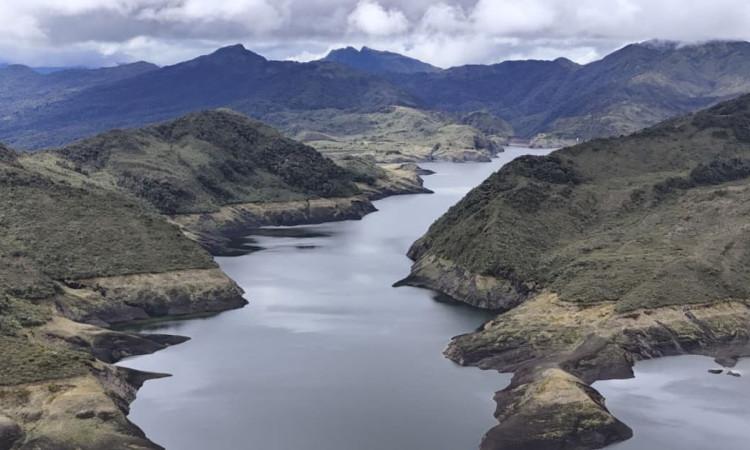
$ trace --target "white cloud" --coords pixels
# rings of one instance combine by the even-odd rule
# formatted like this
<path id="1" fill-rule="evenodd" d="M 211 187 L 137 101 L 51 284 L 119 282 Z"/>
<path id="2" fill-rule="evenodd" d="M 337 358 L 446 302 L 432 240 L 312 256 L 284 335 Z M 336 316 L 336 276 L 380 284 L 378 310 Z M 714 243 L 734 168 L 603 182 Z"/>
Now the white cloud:
<path id="1" fill-rule="evenodd" d="M 281 7 L 277 6 L 266 0 L 184 0 L 178 3 L 163 5 L 156 5 L 140 10 L 136 16 L 141 19 L 154 20 L 161 22 L 179 22 L 186 23 L 219 21 L 224 22 L 233 22 L 241 24 L 254 33 L 261 33 L 278 29 L 284 22 L 283 2 Z"/>
<path id="2" fill-rule="evenodd" d="M 285 58 L 285 60 L 292 61 L 302 62 L 306 62 L 313 61 L 321 59 L 327 55 L 332 48 L 325 51 L 317 52 L 303 51 L 300 53 L 289 56 Z"/>
<path id="3" fill-rule="evenodd" d="M 710 39 L 750 39 L 750 3 L 745 0 L 333 0 L 0 0 L 0 60 L 37 64 L 107 64 L 116 61 L 147 59 L 163 64 L 198 55 L 218 46 L 240 42 L 253 49 L 279 59 L 297 58 L 310 59 L 339 44 L 362 45 L 400 52 L 443 66 L 471 63 L 489 63 L 511 58 L 565 56 L 584 63 L 627 43 L 654 38 L 689 41 L 702 41 Z"/>
<path id="4" fill-rule="evenodd" d="M 403 12 L 396 8 L 386 9 L 379 2 L 372 0 L 360 0 L 354 9 L 348 17 L 348 21 L 351 28 L 356 31 L 360 31 L 369 35 L 380 36 L 399 34 L 405 32 L 409 26 L 409 22 Z"/>
<path id="5" fill-rule="evenodd" d="M 470 25 L 463 9 L 459 6 L 440 2 L 428 7 L 420 21 L 419 30 L 422 33 L 447 33 L 464 32 L 469 31 Z"/>
<path id="6" fill-rule="evenodd" d="M 494 35 L 510 35 L 516 33 L 521 33 L 537 31 L 553 26 L 556 22 L 558 11 L 549 1 L 539 0 L 479 0 L 473 10 L 471 19 L 479 31 L 485 32 Z"/>

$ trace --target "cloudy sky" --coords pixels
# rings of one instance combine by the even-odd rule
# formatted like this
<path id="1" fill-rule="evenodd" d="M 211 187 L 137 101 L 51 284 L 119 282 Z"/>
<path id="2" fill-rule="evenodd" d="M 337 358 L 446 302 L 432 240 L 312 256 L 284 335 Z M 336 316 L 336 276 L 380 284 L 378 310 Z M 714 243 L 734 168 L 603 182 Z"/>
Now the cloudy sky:
<path id="1" fill-rule="evenodd" d="M 591 61 L 627 43 L 654 38 L 694 42 L 715 39 L 750 39 L 750 2 L 745 0 L 316 0 L 0 0 L 0 60 L 40 66 L 75 65 L 99 66 L 144 59 L 163 65 L 185 60 L 227 44 L 239 43 L 270 58 L 306 60 L 318 58 L 331 49 L 346 45 L 370 47 L 401 52 L 443 67 L 469 63 L 492 63 L 507 59 L 568 57 L 578 62 Z"/>

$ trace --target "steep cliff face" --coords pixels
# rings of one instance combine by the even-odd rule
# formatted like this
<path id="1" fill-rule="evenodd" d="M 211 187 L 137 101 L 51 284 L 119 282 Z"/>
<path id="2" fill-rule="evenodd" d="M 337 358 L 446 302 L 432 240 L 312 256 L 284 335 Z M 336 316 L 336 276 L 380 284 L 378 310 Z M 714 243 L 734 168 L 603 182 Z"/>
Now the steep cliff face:
<path id="1" fill-rule="evenodd" d="M 500 425 L 488 435 L 484 448 L 502 448 L 506 438 L 521 423 L 509 419 L 508 411 L 521 406 L 513 399 L 519 391 L 538 392 L 537 386 L 549 377 L 543 368 L 563 369 L 588 384 L 602 378 L 628 376 L 633 360 L 672 354 L 730 352 L 724 356 L 746 354 L 750 337 L 748 245 L 746 221 L 750 191 L 750 97 L 746 96 L 683 118 L 672 120 L 625 138 L 593 141 L 558 151 L 546 157 L 520 157 L 497 172 L 439 219 L 408 253 L 416 261 L 405 283 L 433 288 L 475 306 L 506 311 L 477 332 L 454 339 L 446 354 L 457 362 L 517 373 L 512 386 L 498 396 Z M 545 448 L 595 448 L 629 435 L 621 426 L 614 436 L 606 430 L 613 421 L 600 422 L 605 429 L 596 440 L 574 430 L 576 421 L 548 422 L 555 407 L 551 402 L 544 408 L 533 408 L 558 433 Z M 517 441 L 508 448 L 537 448 Z M 566 447 L 559 442 L 576 442 Z"/>

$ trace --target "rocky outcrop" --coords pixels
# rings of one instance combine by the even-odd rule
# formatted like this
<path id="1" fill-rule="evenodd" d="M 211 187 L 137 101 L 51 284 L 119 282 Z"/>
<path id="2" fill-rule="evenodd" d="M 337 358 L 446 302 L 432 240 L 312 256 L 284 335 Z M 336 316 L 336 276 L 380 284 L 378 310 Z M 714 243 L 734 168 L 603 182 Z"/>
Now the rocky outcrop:
<path id="1" fill-rule="evenodd" d="M 97 359 L 107 363 L 114 363 L 126 357 L 153 353 L 172 345 L 177 345 L 190 339 L 188 337 L 171 335 L 155 334 L 148 334 L 119 331 L 81 323 L 62 317 L 55 317 L 37 330 L 38 336 L 49 341 L 57 341 L 92 354 Z"/>
<path id="2" fill-rule="evenodd" d="M 77 280 L 62 287 L 67 295 L 57 303 L 64 315 L 78 321 L 106 326 L 153 318 L 219 312 L 244 306 L 247 302 L 242 296 L 243 292 L 239 286 L 219 269 L 215 268 L 176 271 L 157 274 L 140 274 Z"/>
<path id="3" fill-rule="evenodd" d="M 488 433 L 482 445 L 484 450 L 507 449 L 587 449 L 600 448 L 631 436 L 630 430 L 607 412 L 603 397 L 588 385 L 598 380 L 632 377 L 632 364 L 637 360 L 682 354 L 705 354 L 729 360 L 750 354 L 750 306 L 744 302 L 733 301 L 685 306 L 673 306 L 620 313 L 612 301 L 593 306 L 582 306 L 563 301 L 555 294 L 543 293 L 488 322 L 477 332 L 455 337 L 445 351 L 446 356 L 460 364 L 515 373 L 511 385 L 496 395 L 498 425 Z"/>
<path id="4" fill-rule="evenodd" d="M 25 340 L 41 349 L 51 349 L 54 353 L 67 352 L 66 365 L 74 358 L 79 366 L 62 371 L 45 368 L 43 359 L 32 383 L 19 383 L 15 381 L 0 388 L 0 448 L 29 449 L 87 449 L 118 448 L 151 449 L 162 448 L 147 439 L 141 430 L 127 419 L 129 405 L 143 381 L 167 375 L 146 373 L 110 365 L 125 357 L 154 352 L 185 341 L 187 337 L 119 331 L 101 327 L 145 319 L 201 313 L 212 313 L 243 306 L 242 290 L 217 268 L 93 278 L 59 283 L 59 293 L 54 299 L 40 300 L 41 305 L 49 304 L 56 311 L 40 325 L 25 329 Z M 3 382 L 28 378 L 20 374 L 14 378 L 4 375 Z"/>
<path id="5" fill-rule="evenodd" d="M 158 376 L 101 364 L 95 364 L 90 374 L 72 378 L 6 387 L 0 387 L 0 406 L 7 417 L 0 420 L 0 443 L 12 442 L 11 446 L 1 448 L 24 450 L 98 450 L 107 448 L 154 449 L 162 448 L 147 439 L 141 430 L 127 419 L 128 404 L 134 399 L 136 390 L 144 380 Z"/>
<path id="6" fill-rule="evenodd" d="M 503 150 L 507 137 L 495 135 L 498 131 L 490 124 L 481 124 L 491 129 L 486 132 L 470 124 L 464 124 L 449 115 L 402 106 L 394 106 L 371 112 L 345 112 L 329 110 L 322 110 L 272 113 L 264 118 L 292 135 L 335 160 L 349 156 L 370 157 L 379 163 L 388 164 L 413 163 L 432 161 L 447 161 L 458 162 L 479 161 L 486 162 Z"/>
<path id="7" fill-rule="evenodd" d="M 232 238 L 242 236 L 259 227 L 264 226 L 282 225 L 286 226 L 327 222 L 332 221 L 361 219 L 365 215 L 376 210 L 372 204 L 365 196 L 317 199 L 283 202 L 247 203 L 222 207 L 219 211 L 213 213 L 176 215 L 169 218 L 180 227 L 187 236 L 195 240 L 215 255 L 235 254 L 230 245 Z"/>
<path id="8" fill-rule="evenodd" d="M 558 368 L 540 368 L 522 376 L 516 376 L 511 387 L 496 394 L 495 399 L 498 406 L 496 414 L 500 424 L 488 432 L 482 441 L 480 448 L 484 450 L 509 449 L 528 450 L 580 450 L 604 447 L 632 436 L 631 429 L 610 414 L 605 405 L 604 399 L 598 392 L 576 377 Z"/>
<path id="9" fill-rule="evenodd" d="M 596 437 L 572 419 L 555 422 L 547 415 L 557 407 L 533 408 L 557 437 L 544 444 L 529 436 L 523 422 L 514 421 L 505 413 L 517 407 L 511 391 L 518 388 L 539 396 L 534 386 L 545 381 L 545 369 L 563 370 L 586 385 L 600 379 L 629 377 L 634 360 L 681 354 L 709 354 L 726 364 L 747 353 L 750 338 L 749 285 L 747 206 L 750 196 L 750 140 L 746 129 L 750 114 L 750 96 L 744 96 L 690 116 L 674 119 L 624 138 L 592 140 L 542 157 L 526 156 L 513 160 L 474 189 L 430 227 L 429 231 L 413 245 L 408 255 L 415 261 L 407 283 L 436 289 L 470 305 L 501 310 L 501 314 L 475 333 L 454 338 L 445 355 L 460 363 L 517 374 L 509 390 L 498 396 L 500 423 L 491 436 L 518 434 L 519 438 L 511 444 L 489 439 L 486 448 L 595 448 L 627 435 L 612 432 L 612 420 L 596 420 Z"/>
<path id="10" fill-rule="evenodd" d="M 472 273 L 446 259 L 429 255 L 415 261 L 409 276 L 395 284 L 396 287 L 405 285 L 425 288 L 437 291 L 475 307 L 490 310 L 506 310 L 520 303 L 526 297 L 518 292 L 511 282 L 501 279 Z"/>
<path id="11" fill-rule="evenodd" d="M 432 193 L 432 191 L 424 187 L 421 176 L 432 174 L 433 172 L 424 170 L 414 163 L 398 163 L 394 164 L 379 164 L 377 165 L 380 170 L 379 176 L 368 183 L 360 183 L 356 184 L 369 199 L 374 200 L 381 199 L 389 196 L 409 194 Z"/>

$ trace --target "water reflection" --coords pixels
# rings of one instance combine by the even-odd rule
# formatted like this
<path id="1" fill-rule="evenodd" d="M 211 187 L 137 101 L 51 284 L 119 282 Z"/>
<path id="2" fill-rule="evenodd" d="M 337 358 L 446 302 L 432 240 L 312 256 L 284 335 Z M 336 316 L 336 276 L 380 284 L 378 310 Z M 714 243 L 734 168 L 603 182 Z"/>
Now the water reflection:
<path id="1" fill-rule="evenodd" d="M 741 360 L 735 370 L 745 376 L 737 377 L 723 374 L 712 374 L 708 371 L 719 367 L 711 358 L 700 356 L 680 356 L 640 362 L 635 365 L 635 379 L 597 382 L 594 386 L 605 396 L 609 410 L 634 429 L 634 439 L 612 446 L 612 450 L 635 450 L 650 449 L 673 450 L 740 449 L 750 447 L 750 366 L 750 360 Z"/>
<path id="2" fill-rule="evenodd" d="M 191 341 L 155 354 L 129 359 L 124 365 L 141 369 L 175 374 L 170 378 L 147 382 L 133 404 L 130 417 L 156 442 L 172 449 L 223 449 L 256 448 L 262 450 L 312 449 L 317 450 L 452 450 L 476 448 L 483 433 L 494 424 L 492 393 L 508 384 L 509 376 L 456 366 L 440 355 L 450 336 L 473 330 L 489 317 L 486 313 L 447 302 L 434 301 L 432 292 L 409 287 L 392 288 L 391 284 L 407 275 L 410 264 L 404 253 L 438 216 L 505 162 L 529 150 L 512 149 L 490 164 L 427 164 L 437 174 L 426 177 L 426 185 L 436 194 L 393 197 L 376 202 L 379 211 L 360 221 L 338 222 L 309 227 L 277 228 L 254 234 L 247 242 L 264 250 L 239 257 L 217 258 L 222 268 L 246 290 L 250 303 L 246 308 L 201 320 L 164 323 L 150 331 L 191 336 Z"/>

